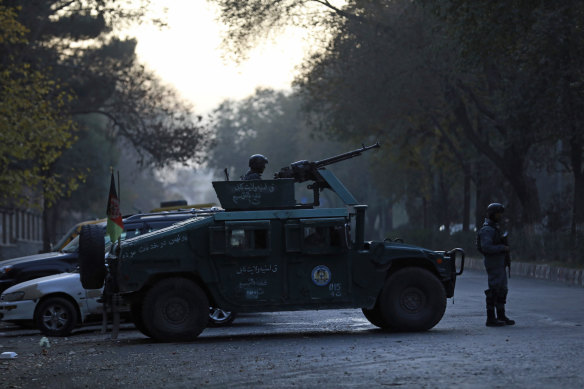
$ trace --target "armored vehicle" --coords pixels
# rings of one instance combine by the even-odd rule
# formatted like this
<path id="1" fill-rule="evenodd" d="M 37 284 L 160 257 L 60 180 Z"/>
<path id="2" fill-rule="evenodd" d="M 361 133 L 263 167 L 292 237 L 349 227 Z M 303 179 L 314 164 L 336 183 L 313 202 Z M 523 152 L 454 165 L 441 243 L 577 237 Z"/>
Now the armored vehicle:
<path id="1" fill-rule="evenodd" d="M 360 205 L 349 191 L 325 166 L 355 156 L 380 145 L 376 144 L 320 161 L 299 161 L 281 170 L 271 180 L 231 181 L 212 182 L 223 209 L 201 213 L 190 219 L 160 230 L 121 242 L 107 257 L 106 289 L 117 299 L 130 304 L 136 327 L 147 336 L 162 341 L 183 341 L 195 339 L 207 327 L 210 306 L 237 313 L 322 309 L 361 308 L 366 318 L 380 328 L 401 331 L 425 331 L 435 326 L 444 315 L 447 298 L 454 296 L 456 277 L 462 273 L 464 265 L 464 250 L 434 251 L 394 241 L 370 241 L 364 239 L 366 205 Z M 319 193 L 325 189 L 334 191 L 346 205 L 341 208 L 319 208 Z M 307 181 L 314 194 L 313 204 L 296 204 L 294 185 Z M 104 275 L 85 274 L 93 289 L 104 283 Z M 82 243 L 98 251 L 91 239 L 82 239 Z M 91 226 L 86 226 L 81 234 L 91 234 Z M 100 261 L 99 255 L 81 261 Z M 456 257 L 461 259 L 458 271 Z"/>

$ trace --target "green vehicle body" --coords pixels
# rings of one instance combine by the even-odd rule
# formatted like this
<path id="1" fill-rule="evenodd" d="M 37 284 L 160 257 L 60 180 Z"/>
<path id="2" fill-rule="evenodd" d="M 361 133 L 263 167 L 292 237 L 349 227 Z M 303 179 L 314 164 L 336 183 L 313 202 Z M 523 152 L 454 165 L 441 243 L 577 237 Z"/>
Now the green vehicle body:
<path id="1" fill-rule="evenodd" d="M 465 253 L 460 249 L 434 251 L 396 241 L 367 241 L 363 239 L 366 206 L 358 204 L 331 172 L 320 168 L 319 173 L 326 177 L 327 187 L 337 193 L 347 205 L 343 208 L 318 208 L 311 205 L 297 205 L 294 198 L 294 179 L 289 178 L 257 181 L 225 181 L 213 183 L 223 208 L 202 212 L 193 218 L 160 230 L 122 242 L 107 259 L 110 274 L 105 289 L 112 291 L 132 307 L 137 327 L 147 335 L 160 340 L 189 340 L 197 336 L 206 325 L 202 318 L 185 325 L 184 311 L 192 311 L 198 303 L 237 313 L 352 308 L 361 308 L 370 321 L 381 328 L 417 331 L 431 329 L 443 316 L 447 298 L 454 296 L 456 277 L 462 273 Z M 186 295 L 176 285 L 179 281 L 197 289 L 198 300 L 186 303 L 179 301 Z M 178 289 L 166 296 L 164 291 L 170 289 Z M 456 256 L 462 260 L 457 271 Z"/>

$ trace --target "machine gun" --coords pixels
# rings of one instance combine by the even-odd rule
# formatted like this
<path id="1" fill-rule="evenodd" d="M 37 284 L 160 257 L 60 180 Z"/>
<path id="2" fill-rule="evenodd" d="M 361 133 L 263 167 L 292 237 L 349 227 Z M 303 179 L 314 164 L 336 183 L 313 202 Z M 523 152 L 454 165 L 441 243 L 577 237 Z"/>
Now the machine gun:
<path id="1" fill-rule="evenodd" d="M 289 166 L 282 168 L 279 172 L 274 175 L 274 179 L 285 178 L 293 178 L 296 182 L 301 183 L 307 181 L 312 181 L 314 182 L 306 187 L 314 191 L 314 201 L 312 205 L 317 206 L 320 204 L 319 199 L 319 191 L 325 188 L 330 188 L 329 182 L 318 172 L 323 170 L 325 166 L 340 162 L 358 156 L 362 153 L 371 149 L 380 147 L 379 141 L 369 147 L 363 144 L 361 148 L 321 160 L 312 162 L 305 160 L 298 161 L 293 163 Z"/>

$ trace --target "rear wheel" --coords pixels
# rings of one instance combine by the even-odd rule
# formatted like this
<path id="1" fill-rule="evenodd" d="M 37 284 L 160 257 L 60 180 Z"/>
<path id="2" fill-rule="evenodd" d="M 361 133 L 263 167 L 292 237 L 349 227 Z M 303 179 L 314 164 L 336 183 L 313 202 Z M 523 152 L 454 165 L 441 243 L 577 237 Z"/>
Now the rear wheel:
<path id="1" fill-rule="evenodd" d="M 184 278 L 168 278 L 159 282 L 146 292 L 142 307 L 142 321 L 145 328 L 142 332 L 155 339 L 163 341 L 186 341 L 195 339 L 203 330 L 207 326 L 209 318 L 209 305 L 207 297 L 202 289 L 192 281 Z"/>
<path id="2" fill-rule="evenodd" d="M 105 251 L 104 232 L 101 227 L 94 225 L 83 225 L 81 231 L 79 241 L 79 267 L 81 284 L 86 289 L 98 289 L 102 287 L 104 283 L 106 273 L 105 262 Z"/>
<path id="3" fill-rule="evenodd" d="M 380 311 L 382 319 L 392 328 L 403 331 L 425 331 L 431 329 L 440 321 L 444 314 L 446 306 L 446 295 L 444 287 L 437 277 L 428 270 L 421 268 L 409 267 L 397 271 L 388 278 L 380 297 Z"/>
<path id="4" fill-rule="evenodd" d="M 68 336 L 77 325 L 78 319 L 77 311 L 73 303 L 66 299 L 61 297 L 50 297 L 40 303 L 35 313 L 35 322 L 39 330 L 44 334 L 48 336 Z"/>

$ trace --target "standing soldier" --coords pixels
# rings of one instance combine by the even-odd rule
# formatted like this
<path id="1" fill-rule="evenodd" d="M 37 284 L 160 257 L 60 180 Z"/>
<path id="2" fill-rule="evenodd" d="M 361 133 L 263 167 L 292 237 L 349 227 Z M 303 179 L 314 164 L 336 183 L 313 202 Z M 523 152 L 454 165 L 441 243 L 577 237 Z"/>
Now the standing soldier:
<path id="1" fill-rule="evenodd" d="M 482 227 L 477 234 L 477 248 L 484 256 L 484 262 L 488 277 L 488 285 L 489 289 L 485 290 L 486 300 L 487 317 L 486 326 L 497 326 L 512 325 L 516 322 L 505 316 L 505 307 L 508 290 L 507 275 L 505 269 L 505 262 L 506 255 L 509 251 L 509 247 L 504 243 L 502 235 L 499 229 L 499 223 L 503 217 L 504 209 L 504 205 L 497 203 L 492 203 L 487 208 L 487 217 Z M 495 317 L 495 307 L 497 315 Z"/>
<path id="2" fill-rule="evenodd" d="M 264 156 L 260 154 L 253 154 L 249 159 L 249 169 L 245 175 L 241 176 L 241 180 L 261 180 L 261 174 L 264 172 L 266 164 L 268 163 L 268 159 Z"/>

